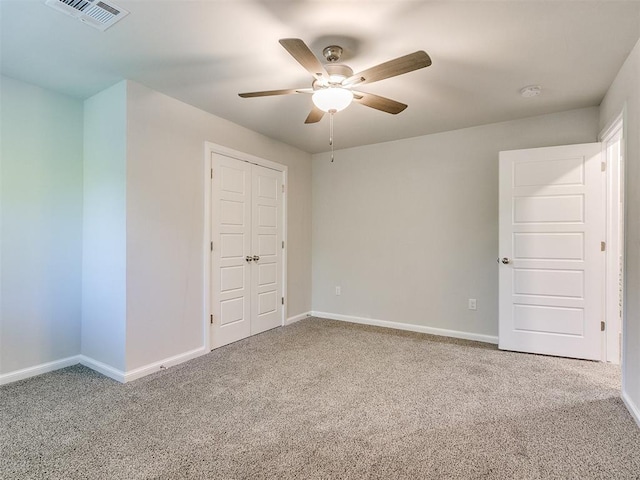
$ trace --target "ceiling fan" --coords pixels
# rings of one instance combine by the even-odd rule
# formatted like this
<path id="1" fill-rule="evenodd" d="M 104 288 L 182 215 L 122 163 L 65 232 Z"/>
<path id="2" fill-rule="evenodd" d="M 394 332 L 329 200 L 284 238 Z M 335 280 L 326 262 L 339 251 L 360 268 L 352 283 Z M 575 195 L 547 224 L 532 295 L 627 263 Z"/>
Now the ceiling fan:
<path id="1" fill-rule="evenodd" d="M 323 66 L 302 39 L 289 38 L 278 41 L 314 78 L 311 88 L 277 90 L 243 93 L 238 95 L 243 98 L 295 94 L 311 94 L 314 105 L 304 123 L 315 123 L 321 120 L 325 113 L 333 114 L 347 107 L 352 101 L 391 114 L 397 114 L 406 109 L 408 105 L 387 98 L 353 89 L 362 85 L 378 81 L 430 66 L 432 62 L 428 54 L 422 50 L 391 60 L 354 74 L 352 69 L 347 65 L 338 63 L 343 51 L 340 46 L 332 45 L 324 48 L 323 55 L 328 63 Z"/>

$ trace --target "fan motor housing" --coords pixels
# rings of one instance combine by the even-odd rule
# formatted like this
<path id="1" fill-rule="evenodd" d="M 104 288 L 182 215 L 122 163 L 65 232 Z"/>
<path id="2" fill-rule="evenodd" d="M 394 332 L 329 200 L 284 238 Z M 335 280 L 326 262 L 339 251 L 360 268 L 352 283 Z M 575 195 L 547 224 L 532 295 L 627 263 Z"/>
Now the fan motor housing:
<path id="1" fill-rule="evenodd" d="M 353 70 L 349 66 L 342 64 L 327 64 L 323 66 L 329 75 L 329 80 L 321 79 L 315 80 L 311 83 L 314 90 L 315 90 L 332 86 L 341 85 L 343 81 L 353 75 Z"/>
<path id="2" fill-rule="evenodd" d="M 347 78 L 353 75 L 353 70 L 348 66 L 344 64 L 328 64 L 324 66 L 326 71 L 331 76 L 342 76 Z"/>

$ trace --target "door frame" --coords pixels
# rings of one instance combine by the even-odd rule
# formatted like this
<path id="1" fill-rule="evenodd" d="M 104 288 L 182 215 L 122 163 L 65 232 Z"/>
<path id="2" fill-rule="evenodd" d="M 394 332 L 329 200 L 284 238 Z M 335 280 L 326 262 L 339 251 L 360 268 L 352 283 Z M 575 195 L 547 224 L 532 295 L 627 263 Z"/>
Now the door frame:
<path id="1" fill-rule="evenodd" d="M 615 321 L 619 321 L 621 325 L 620 332 L 624 338 L 625 323 L 624 318 L 624 305 L 619 306 L 620 300 L 624 303 L 624 273 L 625 247 L 624 243 L 625 213 L 625 196 L 624 192 L 625 178 L 625 119 L 626 107 L 601 132 L 598 137 L 603 146 L 602 151 L 603 162 L 606 162 L 606 233 L 607 247 L 606 251 L 605 310 L 606 326 L 612 325 Z M 617 338 L 618 334 L 614 329 L 606 328 L 603 337 L 603 350 L 602 361 L 616 363 L 623 363 L 623 347 Z M 609 159 L 607 143 L 619 135 L 619 159 Z M 622 290 L 613 287 L 618 286 L 621 272 L 622 274 Z M 617 208 L 618 198 L 622 204 L 619 209 Z M 618 260 L 622 256 L 622 266 Z M 620 291 L 623 299 L 619 299 Z M 621 312 L 621 318 L 617 319 Z"/>
<path id="2" fill-rule="evenodd" d="M 288 166 L 210 142 L 205 142 L 203 167 L 204 201 L 203 258 L 203 288 L 203 328 L 204 344 L 206 351 L 211 351 L 211 337 L 210 330 L 212 310 L 211 301 L 212 253 L 211 249 L 212 235 L 212 224 L 211 219 L 212 207 L 211 203 L 212 197 L 211 191 L 212 187 L 213 171 L 212 154 L 218 154 L 281 172 L 283 189 L 282 214 L 282 236 L 284 243 L 282 259 L 282 294 L 285 299 L 282 310 L 281 326 L 284 326 L 287 315 L 287 264 L 288 240 L 287 236 L 288 212 L 287 204 L 288 184 Z"/>

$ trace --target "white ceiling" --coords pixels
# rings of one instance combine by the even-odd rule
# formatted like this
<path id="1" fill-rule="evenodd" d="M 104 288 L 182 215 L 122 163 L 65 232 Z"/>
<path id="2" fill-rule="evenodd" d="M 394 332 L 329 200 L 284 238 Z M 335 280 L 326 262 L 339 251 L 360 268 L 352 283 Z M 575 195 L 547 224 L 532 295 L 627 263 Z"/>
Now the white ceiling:
<path id="1" fill-rule="evenodd" d="M 277 43 L 280 38 L 302 38 L 321 59 L 322 48 L 336 42 L 346 48 L 342 60 L 357 71 L 422 48 L 432 57 L 433 66 L 360 88 L 410 105 L 407 110 L 395 116 L 355 104 L 335 116 L 336 148 L 369 144 L 599 104 L 622 63 L 640 36 L 640 1 L 479 1 L 461 2 L 310 0 L 284 1 L 252 0 L 170 0 L 112 0 L 132 13 L 104 33 L 45 6 L 43 0 L 0 0 L 1 73 L 79 98 L 86 98 L 124 78 L 130 79 L 263 134 L 313 153 L 328 150 L 328 117 L 313 125 L 303 125 L 311 105 L 311 97 L 304 95 L 240 99 L 237 92 L 309 87 L 312 77 Z M 541 84 L 543 95 L 527 99 L 518 95 L 521 86 Z"/>

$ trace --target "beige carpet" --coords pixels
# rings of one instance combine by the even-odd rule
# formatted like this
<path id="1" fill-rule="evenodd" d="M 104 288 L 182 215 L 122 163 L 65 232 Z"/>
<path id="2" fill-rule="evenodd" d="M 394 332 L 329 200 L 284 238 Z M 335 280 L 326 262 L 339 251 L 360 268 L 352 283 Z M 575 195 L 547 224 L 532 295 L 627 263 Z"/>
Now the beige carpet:
<path id="1" fill-rule="evenodd" d="M 429 479 L 444 478 L 477 479 L 640 479 L 640 431 L 619 398 L 619 368 L 605 364 L 499 351 L 490 345 L 316 319 L 309 319 L 241 341 L 184 364 L 123 386 L 79 365 L 0 388 L 0 479 L 331 479 Z"/>

